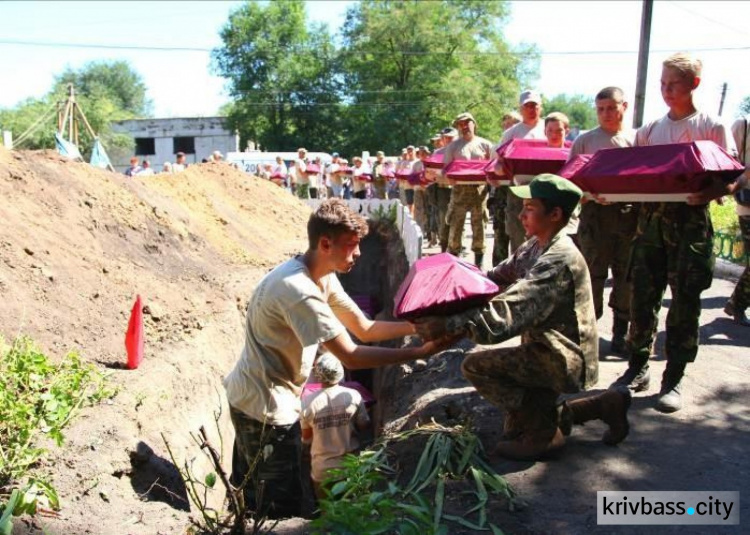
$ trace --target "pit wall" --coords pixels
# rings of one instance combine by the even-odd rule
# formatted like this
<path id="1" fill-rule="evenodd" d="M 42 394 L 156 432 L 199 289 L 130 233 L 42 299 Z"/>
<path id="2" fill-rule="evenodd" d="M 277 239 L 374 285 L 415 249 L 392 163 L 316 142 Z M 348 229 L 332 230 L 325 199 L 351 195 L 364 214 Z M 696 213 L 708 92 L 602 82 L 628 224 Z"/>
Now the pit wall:
<path id="1" fill-rule="evenodd" d="M 343 287 L 361 306 L 363 296 L 374 297 L 376 309 L 372 315 L 377 320 L 393 321 L 394 299 L 410 268 L 422 255 L 422 232 L 406 208 L 397 200 L 348 200 L 349 207 L 368 218 L 370 231 L 360 245 L 361 256 L 351 273 L 338 275 Z M 384 411 L 387 405 L 386 398 L 393 395 L 396 380 L 401 376 L 400 365 L 351 372 L 351 379 L 358 381 L 371 391 L 377 401 L 372 408 L 371 417 L 373 421 L 375 435 L 379 435 L 385 424 Z M 391 210 L 395 204 L 397 217 L 395 225 L 386 219 L 378 217 L 378 212 Z M 380 343 L 386 347 L 400 347 L 417 342 L 407 338 Z M 323 201 L 310 199 L 307 204 L 314 210 Z"/>

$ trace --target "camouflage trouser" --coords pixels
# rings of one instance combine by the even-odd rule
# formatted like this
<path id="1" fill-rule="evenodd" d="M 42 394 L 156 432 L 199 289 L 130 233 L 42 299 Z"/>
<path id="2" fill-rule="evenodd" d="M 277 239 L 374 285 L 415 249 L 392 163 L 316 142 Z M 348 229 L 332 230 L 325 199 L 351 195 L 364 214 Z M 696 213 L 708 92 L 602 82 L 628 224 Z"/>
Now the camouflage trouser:
<path id="1" fill-rule="evenodd" d="M 432 241 L 437 241 L 439 228 L 438 221 L 438 187 L 436 184 L 432 184 L 426 187 L 427 222 L 427 237 Z"/>
<path id="2" fill-rule="evenodd" d="M 494 188 L 491 194 L 492 200 L 491 218 L 492 218 L 494 238 L 492 257 L 492 265 L 496 266 L 508 257 L 509 251 L 510 238 L 506 231 L 505 215 L 508 195 L 511 195 L 507 186 L 499 186 Z"/>
<path id="3" fill-rule="evenodd" d="M 421 229 L 424 236 L 427 236 L 428 232 L 427 223 L 427 217 L 426 194 L 425 190 L 421 188 L 415 188 L 414 193 L 414 219 Z"/>
<path id="4" fill-rule="evenodd" d="M 301 465 L 301 430 L 299 422 L 286 426 L 272 426 L 253 420 L 240 411 L 230 407 L 230 415 L 236 433 L 233 451 L 231 483 L 236 486 L 240 485 L 253 465 L 253 470 L 244 492 L 248 510 L 267 515 L 271 518 L 281 518 L 301 515 L 302 498 Z M 256 503 L 259 495 L 261 503 Z"/>
<path id="5" fill-rule="evenodd" d="M 611 267 L 613 282 L 608 304 L 617 319 L 629 321 L 631 292 L 630 284 L 627 280 L 627 269 L 631 245 L 636 230 L 639 206 L 619 204 L 603 205 L 593 202 L 587 202 L 582 208 L 578 233 L 581 250 L 589 268 L 596 315 L 598 320 L 603 314 L 603 297 L 605 282 Z"/>
<path id="6" fill-rule="evenodd" d="M 750 216 L 739 216 L 740 229 L 742 233 L 746 262 L 746 267 L 738 282 L 736 287 L 730 299 L 730 301 L 734 307 L 735 311 L 745 311 L 750 305 Z"/>
<path id="7" fill-rule="evenodd" d="M 485 249 L 484 237 L 485 211 L 485 200 L 483 194 L 484 185 L 455 185 L 453 189 L 446 219 L 449 226 L 449 235 L 448 252 L 459 256 L 461 249 L 462 236 L 467 212 L 470 212 L 472 233 L 473 235 L 471 248 L 475 253 L 482 254 Z"/>
<path id="8" fill-rule="evenodd" d="M 515 252 L 526 239 L 526 233 L 520 220 L 519 216 L 523 208 L 523 200 L 509 191 L 507 192 L 507 202 L 505 210 L 505 231 L 509 238 L 511 253 Z"/>
<path id="9" fill-rule="evenodd" d="M 462 364 L 462 373 L 474 386 L 482 397 L 503 411 L 525 411 L 532 416 L 528 425 L 537 425 L 541 428 L 556 428 L 558 424 L 557 398 L 562 392 L 571 393 L 580 391 L 583 385 L 584 363 L 582 358 L 564 355 L 539 342 L 529 342 L 510 348 L 495 348 L 468 354 Z"/>
<path id="10" fill-rule="evenodd" d="M 699 337 L 699 321 L 701 310 L 700 293 L 711 285 L 715 260 L 713 252 L 713 230 L 707 206 L 695 207 L 680 203 L 644 203 L 639 212 L 637 233 L 632 246 L 629 272 L 632 288 L 630 338 L 633 355 L 644 358 L 650 355 L 658 325 L 658 314 L 667 285 L 671 288 L 672 300 L 667 317 L 665 353 L 668 361 L 681 362 L 693 362 L 697 356 Z"/>
<path id="11" fill-rule="evenodd" d="M 309 184 L 300 184 L 299 182 L 296 186 L 296 194 L 299 198 L 304 199 L 310 199 L 310 188 Z"/>
<path id="12" fill-rule="evenodd" d="M 438 237 L 440 245 L 442 250 L 447 250 L 448 245 L 449 233 L 450 228 L 447 221 L 447 216 L 452 194 L 452 189 L 448 187 L 437 186 L 436 192 L 437 200 Z"/>
<path id="13" fill-rule="evenodd" d="M 383 178 L 375 178 L 372 183 L 373 188 L 374 198 L 379 199 L 386 199 L 386 180 Z"/>

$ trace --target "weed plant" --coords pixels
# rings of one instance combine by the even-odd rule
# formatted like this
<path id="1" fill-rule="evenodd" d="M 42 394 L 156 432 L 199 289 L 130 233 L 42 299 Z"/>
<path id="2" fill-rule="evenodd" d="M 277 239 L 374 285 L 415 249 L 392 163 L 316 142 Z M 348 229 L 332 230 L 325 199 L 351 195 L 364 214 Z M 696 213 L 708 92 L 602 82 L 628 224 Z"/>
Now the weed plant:
<path id="1" fill-rule="evenodd" d="M 10 345 L 0 338 L 0 504 L 10 501 L 14 514 L 37 513 L 37 507 L 59 509 L 59 501 L 53 488 L 41 477 L 30 477 L 30 471 L 42 461 L 48 451 L 41 445 L 45 434 L 60 447 L 64 441 L 63 430 L 83 406 L 94 404 L 113 396 L 115 392 L 106 386 L 106 377 L 93 365 L 84 362 L 76 351 L 67 354 L 59 363 L 52 363 L 28 337 L 19 337 Z M 1 504 L 5 526 L 0 526 L 0 535 L 10 522 L 10 517 L 5 510 L 10 508 Z"/>

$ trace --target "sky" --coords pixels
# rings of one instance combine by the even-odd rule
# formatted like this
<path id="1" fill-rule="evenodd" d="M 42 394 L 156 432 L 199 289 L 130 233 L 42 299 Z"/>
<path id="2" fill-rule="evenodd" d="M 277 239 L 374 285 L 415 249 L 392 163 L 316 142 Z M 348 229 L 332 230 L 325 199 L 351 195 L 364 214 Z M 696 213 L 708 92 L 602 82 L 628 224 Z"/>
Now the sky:
<path id="1" fill-rule="evenodd" d="M 3 73 L 0 79 L 0 107 L 11 107 L 28 97 L 40 97 L 50 89 L 55 75 L 70 67 L 77 69 L 94 60 L 126 60 L 143 76 L 156 117 L 213 116 L 228 99 L 224 80 L 211 71 L 209 50 L 222 44 L 218 34 L 231 11 L 243 3 L 236 1 L 117 1 L 50 2 L 1 1 L 0 12 L 0 55 L 3 59 Z M 512 44 L 535 43 L 542 53 L 536 89 L 550 97 L 560 93 L 593 95 L 607 85 L 620 85 L 628 95 L 634 95 L 641 16 L 641 1 L 614 1 L 511 1 L 511 17 L 503 32 Z M 698 107 L 716 115 L 724 82 L 728 86 L 723 117 L 735 118 L 740 101 L 750 93 L 750 30 L 745 23 L 750 19 L 750 2 L 720 1 L 704 2 L 659 0 L 654 5 L 645 115 L 646 121 L 666 113 L 659 92 L 660 63 L 668 54 L 681 50 L 694 51 L 704 62 L 703 80 L 697 95 Z M 309 20 L 327 23 L 333 32 L 339 29 L 350 1 L 320 1 L 307 1 Z M 179 48 L 184 50 L 144 50 L 108 48 L 104 45 Z"/>

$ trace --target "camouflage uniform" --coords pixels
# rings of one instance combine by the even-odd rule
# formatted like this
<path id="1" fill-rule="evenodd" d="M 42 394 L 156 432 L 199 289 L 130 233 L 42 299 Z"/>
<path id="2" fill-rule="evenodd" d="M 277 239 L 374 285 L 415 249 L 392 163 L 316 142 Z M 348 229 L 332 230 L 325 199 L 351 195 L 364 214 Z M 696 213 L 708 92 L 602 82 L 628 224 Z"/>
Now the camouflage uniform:
<path id="1" fill-rule="evenodd" d="M 379 199 L 386 199 L 386 185 L 387 179 L 382 176 L 383 167 L 384 163 L 376 163 L 373 170 L 373 180 L 372 185 L 374 194 L 374 198 Z"/>
<path id="2" fill-rule="evenodd" d="M 448 224 L 448 211 L 452 195 L 452 190 L 449 186 L 438 184 L 436 192 L 437 202 L 438 232 L 438 237 L 441 249 L 445 252 L 448 248 L 449 234 L 450 228 Z"/>
<path id="3" fill-rule="evenodd" d="M 633 205 L 621 203 L 614 203 L 610 205 L 603 205 L 593 202 L 588 202 L 582 206 L 578 236 L 582 252 L 587 262 L 590 273 L 595 310 L 597 319 L 603 316 L 603 300 L 604 286 L 611 266 L 613 281 L 608 306 L 613 310 L 615 318 L 627 323 L 630 318 L 630 305 L 631 293 L 630 284 L 627 280 L 627 270 L 631 244 L 635 233 L 640 205 Z"/>
<path id="4" fill-rule="evenodd" d="M 658 325 L 658 314 L 667 284 L 671 287 L 672 300 L 667 317 L 665 352 L 668 361 L 679 363 L 693 362 L 697 356 L 701 307 L 700 294 L 711 285 L 715 260 L 713 250 L 713 230 L 707 206 L 692 206 L 681 203 L 644 203 L 640 210 L 636 235 L 631 254 L 630 278 L 632 282 L 632 300 L 630 340 L 633 357 L 645 362 L 649 357 Z"/>
<path id="5" fill-rule="evenodd" d="M 485 209 L 485 197 L 484 186 L 478 185 L 454 185 L 446 218 L 449 229 L 448 252 L 457 256 L 460 254 L 466 215 L 466 211 L 470 212 L 472 235 L 472 242 L 471 247 L 472 251 L 478 254 L 484 253 L 485 247 L 484 239 Z"/>
<path id="6" fill-rule="evenodd" d="M 505 213 L 507 204 L 508 190 L 508 186 L 499 186 L 493 188 L 489 195 L 491 200 L 491 207 L 490 211 L 493 225 L 494 241 L 493 245 L 492 262 L 493 266 L 497 265 L 506 259 L 509 253 L 508 250 L 510 242 L 510 238 L 506 232 Z"/>
<path id="7" fill-rule="evenodd" d="M 230 416 L 236 431 L 230 480 L 234 486 L 239 487 L 252 466 L 253 470 L 244 489 L 245 501 L 249 511 L 257 512 L 259 516 L 268 515 L 269 519 L 301 516 L 302 510 L 302 482 L 300 469 L 302 452 L 300 423 L 275 426 L 256 421 L 230 405 Z M 257 496 L 262 496 L 262 503 L 257 503 Z M 296 462 L 289 461 L 296 458 Z"/>
<path id="8" fill-rule="evenodd" d="M 448 332 L 467 330 L 470 338 L 478 344 L 496 344 L 521 334 L 521 345 L 513 348 L 494 348 L 467 355 L 462 367 L 463 373 L 486 400 L 507 411 L 522 410 L 535 416 L 527 424 L 553 430 L 558 426 L 557 396 L 563 392 L 576 392 L 594 385 L 598 379 L 598 337 L 586 262 L 563 228 L 543 250 L 536 237 L 528 240 L 512 256 L 487 274 L 501 285 L 511 285 L 482 309 L 475 309 L 446 318 Z"/>
<path id="9" fill-rule="evenodd" d="M 700 293 L 711 285 L 715 260 L 713 250 L 713 230 L 707 205 L 693 206 L 681 203 L 644 203 L 639 212 L 636 236 L 633 241 L 629 275 L 632 282 L 631 323 L 630 327 L 631 357 L 630 368 L 647 365 L 658 324 L 658 315 L 666 285 L 671 287 L 672 299 L 667 318 L 665 351 L 668 363 L 662 383 L 662 390 L 667 391 L 681 380 L 686 363 L 694 361 L 697 355 L 699 336 L 699 321 L 701 310 Z M 643 146 L 700 140 L 711 140 L 731 152 L 736 150 L 729 130 L 720 122 L 701 112 L 696 113 L 680 122 L 671 121 L 668 116 L 643 126 L 637 132 L 635 146 Z"/>
<path id="10" fill-rule="evenodd" d="M 451 254 L 460 255 L 461 245 L 466 213 L 470 212 L 473 238 L 471 248 L 476 255 L 483 255 L 485 249 L 484 236 L 484 227 L 486 220 L 486 192 L 483 185 L 455 184 L 452 189 L 450 202 L 446 216 L 446 221 L 449 227 L 448 250 Z M 489 141 L 475 135 L 470 141 L 460 138 L 455 140 L 445 148 L 443 162 L 445 169 L 453 160 L 489 160 L 492 145 Z"/>
<path id="11" fill-rule="evenodd" d="M 750 216 L 739 216 L 740 229 L 741 229 L 747 265 L 737 284 L 733 293 L 729 301 L 735 311 L 745 311 L 750 305 Z"/>

